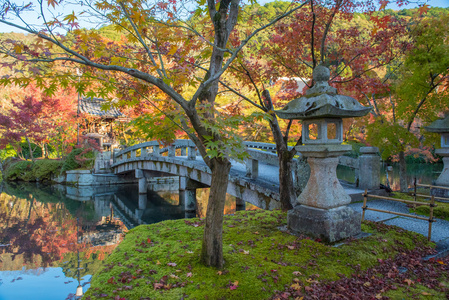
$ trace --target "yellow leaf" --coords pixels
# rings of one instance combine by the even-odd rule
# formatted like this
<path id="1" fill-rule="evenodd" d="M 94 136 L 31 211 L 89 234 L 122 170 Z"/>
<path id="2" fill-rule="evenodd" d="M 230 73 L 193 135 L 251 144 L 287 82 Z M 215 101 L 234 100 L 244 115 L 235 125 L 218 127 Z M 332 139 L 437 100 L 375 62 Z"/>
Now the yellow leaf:
<path id="1" fill-rule="evenodd" d="M 18 54 L 21 54 L 23 49 L 23 46 L 18 44 L 15 44 L 14 47 L 14 52 Z"/>
<path id="2" fill-rule="evenodd" d="M 371 283 L 370 282 L 366 282 L 363 284 L 366 288 L 367 287 L 371 286 Z"/>
<path id="3" fill-rule="evenodd" d="M 237 281 L 233 282 L 234 287 L 235 286 L 238 286 L 238 283 L 240 282 Z"/>
<path id="4" fill-rule="evenodd" d="M 171 49 L 168 53 L 168 55 L 172 55 L 175 54 L 178 48 L 176 45 L 172 45 Z"/>
<path id="5" fill-rule="evenodd" d="M 422 295 L 427 296 L 431 296 L 432 294 L 426 292 L 422 292 Z"/>
<path id="6" fill-rule="evenodd" d="M 293 284 L 292 283 L 291 288 L 293 288 L 294 290 L 298 290 L 297 291 L 301 290 L 302 287 L 297 283 Z"/>
<path id="7" fill-rule="evenodd" d="M 161 265 L 160 261 L 158 259 L 156 265 Z"/>
<path id="8" fill-rule="evenodd" d="M 382 295 L 380 294 L 378 294 L 374 297 L 377 299 L 382 299 Z"/>

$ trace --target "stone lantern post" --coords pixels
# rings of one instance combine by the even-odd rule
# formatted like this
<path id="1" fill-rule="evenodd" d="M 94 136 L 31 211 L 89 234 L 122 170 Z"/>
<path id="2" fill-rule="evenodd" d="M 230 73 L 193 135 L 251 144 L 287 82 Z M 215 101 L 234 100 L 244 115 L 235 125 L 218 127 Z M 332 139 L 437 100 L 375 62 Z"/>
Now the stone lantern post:
<path id="1" fill-rule="evenodd" d="M 443 119 L 439 119 L 435 121 L 428 126 L 423 128 L 429 132 L 438 133 L 441 135 L 441 149 L 436 149 L 435 153 L 443 157 L 444 168 L 437 180 L 435 184 L 438 186 L 442 186 L 449 187 L 449 115 Z M 440 189 L 437 196 L 442 196 L 447 197 L 448 191 L 442 190 Z"/>
<path id="2" fill-rule="evenodd" d="M 298 198 L 298 203 L 288 214 L 288 227 L 295 232 L 302 233 L 330 242 L 334 242 L 361 233 L 361 216 L 346 205 L 352 201 L 338 180 L 336 174 L 336 169 L 340 156 L 351 149 L 351 145 L 342 145 L 343 137 L 343 118 L 356 117 L 366 115 L 372 107 L 364 107 L 356 100 L 348 96 L 338 95 L 336 89 L 328 85 L 330 74 L 329 69 L 323 66 L 317 66 L 313 72 L 314 86 L 307 91 L 305 96 L 292 100 L 282 109 L 275 112 L 279 117 L 285 119 L 297 119 L 302 120 L 302 133 L 303 145 L 295 148 L 306 157 L 311 169 L 310 177 L 305 188 Z"/>

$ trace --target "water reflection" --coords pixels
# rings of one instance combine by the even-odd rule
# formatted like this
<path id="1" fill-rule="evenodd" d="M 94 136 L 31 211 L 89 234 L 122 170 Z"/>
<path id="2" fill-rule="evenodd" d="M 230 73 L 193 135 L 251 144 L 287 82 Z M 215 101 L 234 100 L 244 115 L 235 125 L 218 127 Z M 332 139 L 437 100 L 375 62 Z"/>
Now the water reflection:
<path id="1" fill-rule="evenodd" d="M 417 180 L 417 183 L 426 184 L 433 184 L 436 179 L 437 179 L 443 168 L 443 164 L 407 164 L 407 180 L 409 188 L 413 188 L 415 176 Z M 387 185 L 388 182 L 393 191 L 397 191 L 400 189 L 399 186 L 400 179 L 399 172 L 399 167 L 397 164 L 393 164 L 390 169 L 390 171 L 387 170 L 387 166 L 385 163 L 381 168 L 381 176 L 380 180 L 381 184 Z M 353 169 L 339 165 L 337 168 L 337 176 L 338 178 L 349 182 L 354 183 L 355 179 L 355 173 Z"/>
<path id="2" fill-rule="evenodd" d="M 6 184 L 0 185 L 0 300 L 19 299 L 76 299 L 75 292 L 80 285 L 85 293 L 89 285 L 90 278 L 101 266 L 103 261 L 121 241 L 126 231 L 140 224 L 149 224 L 169 219 L 177 219 L 196 216 L 185 212 L 183 203 L 179 202 L 178 192 L 179 184 L 176 180 L 169 180 L 164 183 L 150 186 L 153 190 L 144 195 L 139 195 L 137 185 L 74 188 L 60 185 L 49 186 L 25 183 Z M 197 216 L 204 217 L 209 193 L 208 189 L 197 190 Z M 226 202 L 225 213 L 233 213 L 236 209 L 236 198 L 228 196 Z M 248 206 L 247 209 L 256 209 Z"/>

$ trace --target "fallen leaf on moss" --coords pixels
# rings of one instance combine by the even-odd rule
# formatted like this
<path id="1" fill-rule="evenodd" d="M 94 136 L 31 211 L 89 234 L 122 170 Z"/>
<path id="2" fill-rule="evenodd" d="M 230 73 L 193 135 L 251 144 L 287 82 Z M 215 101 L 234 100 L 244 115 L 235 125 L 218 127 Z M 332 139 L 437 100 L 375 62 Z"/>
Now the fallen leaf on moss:
<path id="1" fill-rule="evenodd" d="M 408 284 L 408 286 L 412 285 L 414 282 L 410 279 L 404 279 L 404 282 Z"/>

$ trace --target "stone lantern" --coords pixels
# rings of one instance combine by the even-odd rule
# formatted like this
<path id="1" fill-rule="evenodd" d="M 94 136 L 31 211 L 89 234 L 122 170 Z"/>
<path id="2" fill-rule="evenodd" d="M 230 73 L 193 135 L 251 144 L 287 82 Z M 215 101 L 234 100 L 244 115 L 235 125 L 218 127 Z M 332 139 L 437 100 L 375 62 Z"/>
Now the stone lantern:
<path id="1" fill-rule="evenodd" d="M 443 119 L 439 119 L 435 121 L 428 126 L 423 128 L 429 132 L 438 133 L 441 135 L 441 149 L 436 149 L 435 153 L 443 157 L 444 168 L 437 180 L 435 184 L 438 186 L 442 186 L 449 187 L 449 115 Z M 442 194 L 447 194 L 447 191 L 443 192 L 443 190 L 439 190 L 444 193 L 436 196 L 448 196 Z"/>
<path id="2" fill-rule="evenodd" d="M 346 206 L 352 201 L 338 180 L 336 174 L 339 157 L 353 148 L 349 145 L 342 145 L 343 137 L 343 118 L 364 116 L 370 111 L 372 107 L 364 107 L 356 100 L 350 97 L 337 94 L 337 90 L 328 84 L 330 73 L 329 69 L 323 66 L 317 66 L 313 72 L 314 86 L 306 91 L 305 96 L 292 100 L 282 109 L 275 112 L 279 117 L 285 119 L 298 119 L 303 121 L 302 131 L 303 145 L 295 148 L 306 157 L 311 169 L 310 176 L 306 186 L 298 199 L 298 204 L 288 214 L 288 227 L 295 232 L 302 233 L 330 242 L 334 242 L 361 233 L 361 215 Z"/>

